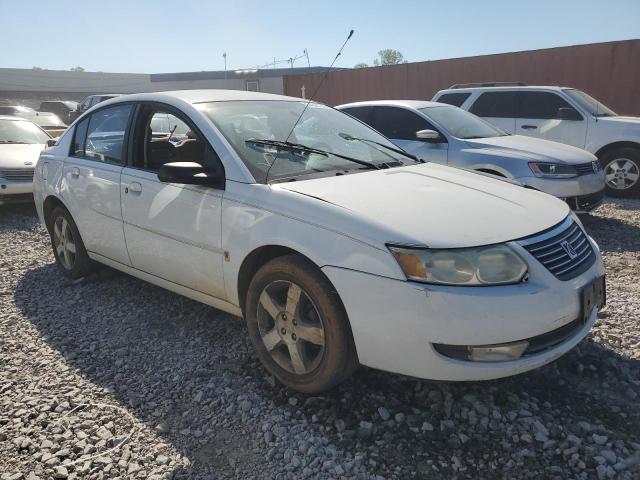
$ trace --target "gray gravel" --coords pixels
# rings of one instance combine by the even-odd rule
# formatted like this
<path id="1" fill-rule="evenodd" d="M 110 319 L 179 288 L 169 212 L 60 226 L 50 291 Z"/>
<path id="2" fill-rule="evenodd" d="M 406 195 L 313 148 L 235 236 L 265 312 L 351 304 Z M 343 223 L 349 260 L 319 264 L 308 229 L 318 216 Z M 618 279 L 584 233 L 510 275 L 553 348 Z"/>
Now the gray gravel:
<path id="1" fill-rule="evenodd" d="M 47 237 L 30 207 L 0 207 L 0 479 L 204 478 L 398 478 L 528 478 L 627 479 L 640 477 L 640 200 L 610 200 L 583 221 L 604 251 L 608 274 L 608 305 L 589 338 L 556 363 L 519 377 L 490 382 L 458 384 L 432 383 L 360 368 L 354 378 L 328 394 L 312 398 L 287 391 L 264 372 L 249 348 L 243 324 L 227 315 L 109 269 L 77 283 L 66 282 L 56 270 Z"/>

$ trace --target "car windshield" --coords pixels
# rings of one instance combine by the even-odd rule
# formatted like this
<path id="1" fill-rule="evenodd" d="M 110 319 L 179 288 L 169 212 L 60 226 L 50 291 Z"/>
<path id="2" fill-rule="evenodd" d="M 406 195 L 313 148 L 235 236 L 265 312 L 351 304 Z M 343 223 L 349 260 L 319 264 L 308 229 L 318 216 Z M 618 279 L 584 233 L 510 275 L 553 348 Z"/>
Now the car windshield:
<path id="1" fill-rule="evenodd" d="M 582 91 L 575 89 L 564 89 L 564 92 L 590 114 L 597 117 L 602 117 L 617 116 L 616 113 L 589 95 Z"/>
<path id="2" fill-rule="evenodd" d="M 451 135 L 457 138 L 464 139 L 485 138 L 503 136 L 507 134 L 473 114 L 459 108 L 451 106 L 440 106 L 436 107 L 428 107 L 420 109 L 429 119 L 445 130 Z"/>
<path id="3" fill-rule="evenodd" d="M 321 104 L 311 103 L 305 111 L 306 102 L 302 101 L 233 101 L 200 103 L 197 107 L 209 117 L 234 148 L 257 181 L 263 183 L 273 180 L 292 180 L 298 177 L 314 174 L 327 175 L 348 171 L 356 171 L 368 167 L 331 154 L 341 155 L 378 166 L 400 166 L 414 163 L 411 159 L 389 149 L 398 149 L 395 145 L 377 132 L 346 114 Z M 301 150 L 279 149 L 275 146 L 256 143 L 248 140 L 287 141 L 331 153 L 329 155 Z M 304 110 L 302 118 L 296 122 Z"/>
<path id="4" fill-rule="evenodd" d="M 29 121 L 13 120 L 0 120 L 0 144 L 14 143 L 31 144 L 45 144 L 50 138 L 48 135 L 35 125 Z"/>

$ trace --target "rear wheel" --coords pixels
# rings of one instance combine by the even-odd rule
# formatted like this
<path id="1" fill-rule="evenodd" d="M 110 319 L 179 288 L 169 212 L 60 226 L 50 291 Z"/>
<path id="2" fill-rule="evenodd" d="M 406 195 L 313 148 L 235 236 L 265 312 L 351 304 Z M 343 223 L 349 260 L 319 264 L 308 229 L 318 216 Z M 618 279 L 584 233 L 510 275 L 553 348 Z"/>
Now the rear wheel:
<path id="1" fill-rule="evenodd" d="M 57 265 L 63 274 L 69 278 L 76 279 L 87 275 L 92 269 L 93 265 L 87 253 L 76 225 L 68 211 L 62 207 L 56 207 L 51 214 L 51 229 L 50 234 L 52 246 Z"/>
<path id="2" fill-rule="evenodd" d="M 604 169 L 606 181 L 606 193 L 611 196 L 618 197 L 632 197 L 640 195 L 640 150 L 633 148 L 626 147 L 617 149 L 607 153 L 601 157 L 600 161 Z"/>
<path id="3" fill-rule="evenodd" d="M 246 299 L 245 314 L 249 335 L 257 355 L 267 370 L 282 383 L 293 389 L 306 393 L 317 393 L 331 388 L 350 376 L 357 366 L 357 359 L 346 314 L 337 293 L 320 270 L 301 256 L 291 255 L 272 260 L 263 266 L 252 279 Z"/>

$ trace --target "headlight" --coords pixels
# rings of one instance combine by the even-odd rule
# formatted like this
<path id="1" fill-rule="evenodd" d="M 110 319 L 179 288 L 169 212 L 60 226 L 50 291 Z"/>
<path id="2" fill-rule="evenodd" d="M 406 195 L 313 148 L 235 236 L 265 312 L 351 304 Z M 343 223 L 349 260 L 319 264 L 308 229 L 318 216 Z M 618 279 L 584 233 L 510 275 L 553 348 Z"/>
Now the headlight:
<path id="1" fill-rule="evenodd" d="M 568 178 L 577 176 L 577 172 L 575 168 L 570 165 L 549 163 L 529 162 L 529 167 L 536 177 L 547 178 Z"/>
<path id="2" fill-rule="evenodd" d="M 447 249 L 434 249 L 406 247 L 389 245 L 390 250 L 408 279 L 421 282 L 447 285 L 478 286 L 511 284 L 521 282 L 527 273 L 527 265 L 512 249 L 505 245 L 498 245 L 475 248 Z"/>

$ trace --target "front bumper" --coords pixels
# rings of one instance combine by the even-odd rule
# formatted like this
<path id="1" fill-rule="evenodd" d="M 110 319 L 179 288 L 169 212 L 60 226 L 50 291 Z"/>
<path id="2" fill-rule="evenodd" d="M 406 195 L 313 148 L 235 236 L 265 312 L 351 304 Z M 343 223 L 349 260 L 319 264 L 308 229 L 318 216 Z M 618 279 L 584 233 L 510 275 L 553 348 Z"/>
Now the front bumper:
<path id="1" fill-rule="evenodd" d="M 563 199 L 594 194 L 601 191 L 605 188 L 605 173 L 601 170 L 596 173 L 592 174 L 563 179 L 557 179 L 541 178 L 533 176 L 521 177 L 514 179 L 525 185 Z"/>
<path id="2" fill-rule="evenodd" d="M 462 345 L 486 345 L 507 343 L 542 335 L 574 322 L 581 314 L 580 290 L 604 272 L 602 259 L 594 242 L 590 240 L 597 256 L 593 265 L 579 276 L 567 281 L 557 279 L 523 248 L 516 244 L 510 244 L 529 263 L 529 281 L 523 284 L 491 287 L 457 287 L 429 285 L 391 279 L 330 266 L 322 268 L 338 291 L 348 314 L 360 363 L 373 368 L 425 379 L 456 381 L 488 380 L 517 374 L 539 367 L 555 360 L 570 350 L 586 336 L 596 320 L 597 310 L 593 310 L 584 323 L 562 342 L 535 354 L 512 361 L 496 362 L 476 362 L 460 360 L 443 355 L 436 350 L 433 344 Z"/>
<path id="3" fill-rule="evenodd" d="M 4 204 L 13 203 L 28 202 L 33 201 L 33 181 L 27 181 L 7 180 L 3 178 L 0 178 L 0 205 Z"/>

